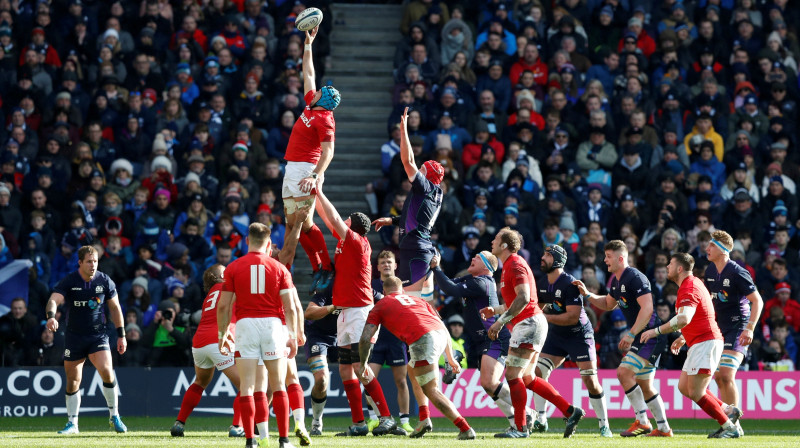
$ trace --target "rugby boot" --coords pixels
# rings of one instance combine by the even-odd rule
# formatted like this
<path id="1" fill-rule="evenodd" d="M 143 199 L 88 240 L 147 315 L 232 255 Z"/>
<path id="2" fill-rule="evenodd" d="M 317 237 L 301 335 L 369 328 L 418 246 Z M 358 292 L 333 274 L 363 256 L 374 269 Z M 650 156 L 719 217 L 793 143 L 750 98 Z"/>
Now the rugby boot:
<path id="1" fill-rule="evenodd" d="M 175 422 L 171 428 L 170 431 L 172 437 L 183 437 L 184 435 L 184 424 L 178 421 L 175 421 Z"/>
<path id="2" fill-rule="evenodd" d="M 380 424 L 371 431 L 374 436 L 382 436 L 388 434 L 392 431 L 398 427 L 394 419 L 390 416 L 386 417 L 380 417 Z"/>
<path id="3" fill-rule="evenodd" d="M 79 434 L 79 430 L 78 426 L 68 421 L 64 428 L 57 433 L 60 435 L 66 435 Z"/>
<path id="4" fill-rule="evenodd" d="M 650 426 L 641 424 L 637 418 L 631 425 L 628 429 L 620 433 L 620 437 L 635 437 L 644 434 L 649 434 L 654 429 Z"/>
<path id="5" fill-rule="evenodd" d="M 471 428 L 466 431 L 461 431 L 457 437 L 457 440 L 473 440 L 476 438 L 476 434 L 473 428 Z"/>
<path id="6" fill-rule="evenodd" d="M 672 429 L 666 432 L 662 431 L 657 428 L 656 427 L 653 431 L 648 434 L 645 435 L 645 437 L 673 437 L 674 435 Z"/>
<path id="7" fill-rule="evenodd" d="M 409 436 L 409 437 L 414 438 L 419 438 L 423 437 L 425 433 L 432 431 L 433 428 L 431 419 L 429 418 L 419 422 L 417 426 Z"/>
<path id="8" fill-rule="evenodd" d="M 323 425 L 322 421 L 320 420 L 312 420 L 312 427 L 310 433 L 311 436 L 318 436 L 322 435 Z"/>
<path id="9" fill-rule="evenodd" d="M 295 448 L 294 446 L 287 437 L 283 437 L 279 438 L 279 448 Z"/>
<path id="10" fill-rule="evenodd" d="M 602 426 L 604 427 L 600 428 L 600 433 L 601 437 L 609 438 L 613 437 L 613 434 L 609 426 Z"/>
<path id="11" fill-rule="evenodd" d="M 495 434 L 494 438 L 525 438 L 529 437 L 527 430 L 521 431 L 515 428 L 509 428 L 507 431 L 500 433 Z"/>
<path id="12" fill-rule="evenodd" d="M 410 425 L 409 421 L 398 426 L 398 428 L 405 430 L 407 433 L 408 434 L 412 433 L 414 431 L 414 427 Z"/>
<path id="13" fill-rule="evenodd" d="M 585 411 L 578 407 L 574 405 L 574 409 L 571 415 L 567 418 L 565 418 L 566 427 L 564 433 L 564 438 L 570 438 L 574 434 L 579 423 L 585 415 Z"/>
<path id="14" fill-rule="evenodd" d="M 349 426 L 347 431 L 335 434 L 335 436 L 342 437 L 351 437 L 366 436 L 369 432 L 366 424 L 362 422 L 362 423 Z"/>
<path id="15" fill-rule="evenodd" d="M 740 436 L 737 428 L 734 426 L 733 428 L 729 429 L 723 429 L 723 430 L 718 437 L 719 438 L 739 438 Z"/>
<path id="16" fill-rule="evenodd" d="M 312 443 L 309 434 L 305 428 L 296 428 L 295 433 L 295 435 L 299 438 L 301 447 L 302 446 L 310 446 Z"/>
<path id="17" fill-rule="evenodd" d="M 380 423 L 380 419 L 376 419 L 368 418 L 366 422 L 367 424 L 368 429 L 370 432 L 374 430 Z"/>
<path id="18" fill-rule="evenodd" d="M 231 425 L 229 428 L 228 436 L 231 437 L 245 437 L 245 435 L 243 427 Z"/>
<path id="19" fill-rule="evenodd" d="M 549 427 L 548 421 L 541 422 L 537 420 L 534 420 L 533 425 L 533 431 L 531 432 L 537 432 L 544 433 L 548 431 Z"/>
<path id="20" fill-rule="evenodd" d="M 127 432 L 127 428 L 118 415 L 116 415 L 109 418 L 109 426 L 114 429 L 118 433 L 123 433 Z"/>

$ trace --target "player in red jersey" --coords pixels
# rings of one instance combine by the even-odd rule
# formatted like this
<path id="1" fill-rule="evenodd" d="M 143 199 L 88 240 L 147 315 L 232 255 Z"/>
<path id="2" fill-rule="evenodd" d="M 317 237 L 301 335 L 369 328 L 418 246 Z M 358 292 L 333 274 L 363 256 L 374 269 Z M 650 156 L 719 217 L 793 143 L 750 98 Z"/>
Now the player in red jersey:
<path id="1" fill-rule="evenodd" d="M 668 268 L 668 279 L 679 285 L 676 304 L 677 314 L 669 322 L 644 332 L 640 338 L 643 343 L 662 334 L 678 331 L 682 331 L 682 336 L 674 341 L 671 347 L 672 352 L 676 354 L 685 343 L 689 348 L 679 381 L 678 387 L 682 394 L 696 403 L 710 416 L 720 424 L 724 431 L 711 435 L 720 438 L 740 438 L 735 423 L 742 414 L 735 406 L 731 414 L 726 415 L 722 407 L 722 402 L 707 389 L 712 375 L 718 367 L 723 350 L 723 337 L 715 318 L 715 311 L 710 294 L 700 279 L 693 276 L 694 258 L 686 253 L 677 253 L 672 255 Z"/>
<path id="2" fill-rule="evenodd" d="M 259 446 L 268 443 L 266 424 L 268 415 L 260 415 L 264 406 L 256 406 L 253 395 L 255 391 L 266 392 L 268 382 L 273 394 L 273 407 L 276 415 L 279 437 L 279 446 L 285 448 L 293 447 L 288 438 L 290 412 L 285 384 L 286 370 L 286 358 L 293 358 L 297 350 L 297 311 L 293 296 L 296 292 L 290 274 L 286 268 L 270 256 L 270 228 L 260 223 L 254 223 L 249 226 L 247 240 L 249 252 L 231 263 L 226 270 L 225 280 L 219 300 L 217 316 L 220 354 L 232 353 L 232 333 L 229 327 L 234 301 L 237 324 L 235 339 L 236 355 L 236 364 L 240 374 L 240 405 L 247 442 L 246 446 Z M 261 440 L 257 441 L 253 437 L 254 422 L 258 427 Z M 258 368 L 258 359 L 263 361 L 267 372 L 266 379 L 262 368 Z"/>
<path id="3" fill-rule="evenodd" d="M 178 416 L 170 431 L 173 437 L 183 437 L 186 420 L 200 401 L 204 390 L 210 383 L 213 378 L 215 368 L 225 374 L 235 387 L 239 388 L 239 376 L 232 355 L 222 355 L 218 350 L 217 317 L 216 307 L 222 288 L 225 266 L 216 263 L 205 271 L 203 277 L 204 288 L 207 292 L 200 322 L 193 338 L 192 345 L 192 352 L 195 368 L 195 380 L 185 393 Z M 244 437 L 244 431 L 241 425 L 238 396 L 233 405 L 234 411 L 233 422 L 229 430 L 229 437 Z M 230 323 L 232 333 L 235 322 L 235 316 Z"/>
<path id="4" fill-rule="evenodd" d="M 432 429 L 432 423 L 426 411 L 428 407 L 428 400 L 432 401 L 435 407 L 460 429 L 458 440 L 475 440 L 476 434 L 452 403 L 437 386 L 438 370 L 438 360 L 444 351 L 448 363 L 456 373 L 460 372 L 460 366 L 453 356 L 450 335 L 435 310 L 423 299 L 403 294 L 402 282 L 398 277 L 390 276 L 383 281 L 384 296 L 370 312 L 359 341 L 359 357 L 363 361 L 358 370 L 358 376 L 372 382 L 377 382 L 371 369 L 366 368 L 380 324 L 409 346 L 412 385 L 420 410 L 420 423 L 410 437 L 419 438 Z"/>
<path id="5" fill-rule="evenodd" d="M 361 391 L 359 379 L 377 407 L 380 415 L 380 424 L 372 430 L 374 436 L 385 435 L 396 429 L 397 426 L 389 411 L 381 386 L 374 378 L 368 379 L 355 375 L 362 365 L 359 355 L 358 345 L 368 314 L 374 305 L 371 284 L 371 246 L 366 236 L 371 226 L 369 218 L 361 212 L 352 213 L 347 220 L 343 220 L 335 208 L 322 191 L 322 181 L 317 186 L 317 211 L 330 231 L 338 241 L 335 253 L 339 275 L 334 277 L 332 300 L 334 306 L 341 309 L 337 323 L 337 348 L 339 356 L 339 370 L 351 411 L 353 424 L 344 432 L 336 435 L 343 436 L 365 436 L 369 431 L 364 419 Z"/>
<path id="6" fill-rule="evenodd" d="M 554 404 L 566 416 L 565 438 L 571 437 L 585 413 L 581 408 L 572 405 L 565 399 L 546 381 L 532 375 L 547 336 L 548 324 L 539 306 L 535 281 L 531 269 L 522 257 L 518 255 L 522 241 L 518 232 L 507 227 L 500 230 L 492 242 L 492 253 L 503 263 L 500 290 L 505 305 L 482 308 L 481 313 L 483 318 L 487 319 L 496 314 L 500 316 L 488 330 L 488 336 L 493 340 L 497 339 L 500 330 L 510 322 L 511 330 L 505 376 L 510 389 L 515 418 L 516 427 L 494 436 L 501 438 L 524 438 L 529 436 L 526 420 L 527 388 Z"/>
<path id="7" fill-rule="evenodd" d="M 315 191 L 321 181 L 334 153 L 335 123 L 333 112 L 340 102 L 340 94 L 333 86 L 325 86 L 316 91 L 312 49 L 312 44 L 318 31 L 318 27 L 306 32 L 305 46 L 302 64 L 305 100 L 306 106 L 292 129 L 285 156 L 286 164 L 282 190 L 286 219 L 286 236 L 295 224 L 303 226 L 299 241 L 308 255 L 315 274 L 312 288 L 319 287 L 324 289 L 330 277 L 332 266 L 321 230 L 313 222 L 311 213 L 305 221 L 299 222 L 295 215 L 297 208 L 303 205 L 313 206 Z"/>

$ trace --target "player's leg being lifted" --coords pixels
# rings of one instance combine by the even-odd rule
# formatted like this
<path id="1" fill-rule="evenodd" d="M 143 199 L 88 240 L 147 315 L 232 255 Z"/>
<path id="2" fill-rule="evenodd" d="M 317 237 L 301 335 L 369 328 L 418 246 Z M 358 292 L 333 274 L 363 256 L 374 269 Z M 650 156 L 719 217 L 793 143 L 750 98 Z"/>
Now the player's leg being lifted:
<path id="1" fill-rule="evenodd" d="M 655 368 L 650 361 L 632 352 L 627 353 L 617 370 L 617 376 L 635 412 L 636 419 L 627 430 L 620 433 L 621 437 L 635 437 L 639 435 L 664 436 L 672 437 L 672 432 L 667 420 L 663 401 L 658 393 L 653 387 L 653 379 L 655 375 Z M 648 407 L 658 423 L 655 431 L 650 424 L 647 414 Z"/>

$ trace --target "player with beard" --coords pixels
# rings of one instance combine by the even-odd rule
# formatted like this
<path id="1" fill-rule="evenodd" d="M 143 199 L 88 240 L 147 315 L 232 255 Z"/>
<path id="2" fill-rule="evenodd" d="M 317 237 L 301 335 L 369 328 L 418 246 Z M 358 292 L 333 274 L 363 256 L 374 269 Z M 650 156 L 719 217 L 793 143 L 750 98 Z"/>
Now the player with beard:
<path id="1" fill-rule="evenodd" d="M 463 313 L 466 334 L 481 355 L 479 367 L 481 387 L 493 400 L 509 421 L 511 429 L 515 429 L 514 412 L 509 386 L 503 381 L 503 372 L 508 354 L 510 334 L 507 328 L 503 328 L 495 341 L 489 338 L 487 332 L 497 319 L 494 315 L 485 320 L 481 319 L 480 310 L 487 307 L 497 307 L 499 304 L 495 282 L 492 276 L 498 267 L 497 257 L 488 251 L 482 251 L 475 255 L 467 269 L 468 275 L 452 280 L 440 269 L 440 256 L 436 255 L 431 262 L 435 283 L 446 295 L 461 298 L 464 306 Z M 526 425 L 530 431 L 533 420 L 532 410 L 526 409 Z M 421 411 L 420 420 L 423 420 Z"/>
<path id="2" fill-rule="evenodd" d="M 578 366 L 582 380 L 588 391 L 590 402 L 597 415 L 601 437 L 613 437 L 609 425 L 603 390 L 598 380 L 594 335 L 593 328 L 584 309 L 582 297 L 578 289 L 573 283 L 577 279 L 563 270 L 567 260 L 567 253 L 561 246 L 553 244 L 545 248 L 540 264 L 542 272 L 547 274 L 539 285 L 538 294 L 540 303 L 547 303 L 542 308 L 548 323 L 548 335 L 536 367 L 536 375 L 546 381 L 552 372 L 562 364 L 567 356 Z M 538 414 L 534 427 L 534 432 L 546 432 L 548 428 L 547 417 L 547 401 L 536 393 L 534 397 L 535 408 Z"/>
<path id="3" fill-rule="evenodd" d="M 515 415 L 515 429 L 494 435 L 500 438 L 524 438 L 529 436 L 526 424 L 526 416 L 527 388 L 556 405 L 565 417 L 566 425 L 564 437 L 568 438 L 572 436 L 585 413 L 581 408 L 572 405 L 557 392 L 547 381 L 533 376 L 533 369 L 536 365 L 547 336 L 547 321 L 538 305 L 538 298 L 535 281 L 531 270 L 526 262 L 518 253 L 521 248 L 522 239 L 518 232 L 507 227 L 500 230 L 492 242 L 492 252 L 503 264 L 500 289 L 505 305 L 482 308 L 481 316 L 486 319 L 499 314 L 498 319 L 490 326 L 488 333 L 489 339 L 496 340 L 504 326 L 511 324 L 511 334 L 505 375 L 509 386 Z"/>
<path id="4" fill-rule="evenodd" d="M 722 401 L 708 390 L 712 375 L 719 364 L 723 348 L 723 336 L 716 322 L 714 309 L 711 297 L 700 279 L 693 276 L 694 258 L 684 253 L 677 253 L 672 255 L 668 268 L 668 279 L 679 285 L 676 304 L 677 313 L 669 322 L 645 331 L 640 338 L 643 343 L 662 334 L 678 331 L 683 335 L 674 341 L 670 349 L 676 354 L 685 343 L 689 347 L 686 360 L 682 369 L 678 385 L 680 392 L 695 403 L 720 424 L 721 431 L 711 434 L 708 438 L 739 438 L 740 435 L 735 423 L 743 413 L 734 406 L 728 416 L 724 413 Z"/>
<path id="5" fill-rule="evenodd" d="M 724 344 L 718 371 L 715 377 L 722 401 L 726 403 L 725 410 L 730 415 L 739 402 L 739 395 L 735 379 L 737 371 L 746 354 L 763 309 L 763 301 L 748 271 L 730 259 L 729 255 L 733 247 L 733 239 L 727 232 L 719 230 L 712 233 L 712 238 L 705 249 L 710 262 L 704 274 L 706 288 L 711 293 L 717 322 L 724 338 Z M 745 434 L 737 418 L 735 422 L 740 436 Z M 723 432 L 722 428 L 713 435 L 718 436 Z"/>
<path id="6" fill-rule="evenodd" d="M 617 376 L 634 410 L 637 420 L 633 422 L 629 429 L 620 433 L 621 437 L 633 437 L 644 434 L 656 437 L 673 437 L 667 420 L 663 401 L 653 386 L 653 379 L 655 375 L 655 363 L 666 346 L 666 338 L 662 336 L 643 342 L 637 336 L 643 331 L 661 324 L 655 310 L 649 281 L 645 275 L 635 268 L 628 266 L 628 253 L 626 244 L 619 240 L 612 240 L 604 246 L 605 262 L 612 277 L 609 293 L 604 296 L 591 294 L 580 280 L 574 282 L 585 299 L 600 309 L 610 311 L 619 306 L 625 317 L 629 331 L 620 340 L 618 349 L 626 353 L 617 370 Z M 653 430 L 647 416 L 648 407 L 656 420 L 658 427 Z"/>
<path id="7" fill-rule="evenodd" d="M 408 108 L 405 108 L 401 121 L 403 131 L 400 144 L 400 156 L 408 179 L 411 183 L 411 190 L 404 204 L 402 214 L 393 218 L 388 217 L 376 219 L 373 223 L 377 230 L 387 225 L 400 225 L 400 231 L 397 275 L 403 282 L 405 294 L 420 297 L 429 302 L 433 302 L 433 279 L 430 273 L 430 263 L 436 253 L 430 234 L 442 207 L 443 193 L 440 184 L 444 176 L 444 168 L 437 161 L 429 160 L 418 170 L 410 143 L 407 128 Z"/>

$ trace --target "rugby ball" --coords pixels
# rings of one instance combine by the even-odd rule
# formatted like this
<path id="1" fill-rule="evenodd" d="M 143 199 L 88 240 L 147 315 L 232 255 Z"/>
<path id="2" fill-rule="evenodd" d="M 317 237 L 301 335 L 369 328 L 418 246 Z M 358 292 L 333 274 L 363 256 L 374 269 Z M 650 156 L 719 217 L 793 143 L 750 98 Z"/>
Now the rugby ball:
<path id="1" fill-rule="evenodd" d="M 309 31 L 320 24 L 323 19 L 323 14 L 321 10 L 317 8 L 312 7 L 304 10 L 297 16 L 296 21 L 296 28 L 301 31 Z"/>

